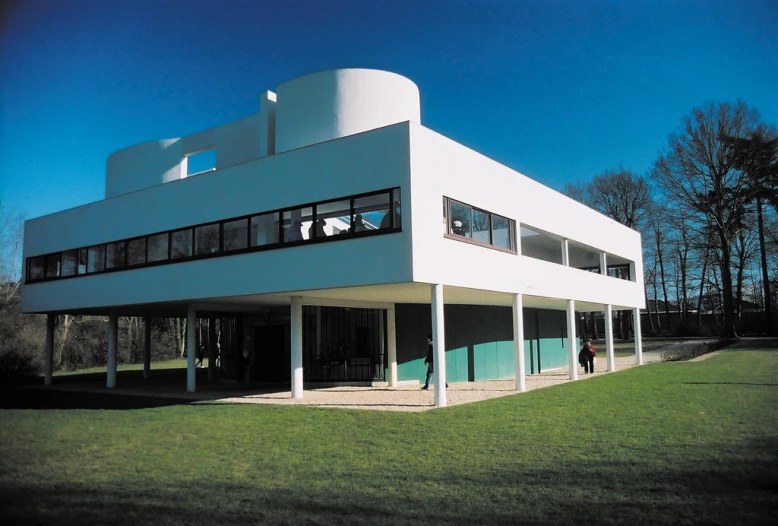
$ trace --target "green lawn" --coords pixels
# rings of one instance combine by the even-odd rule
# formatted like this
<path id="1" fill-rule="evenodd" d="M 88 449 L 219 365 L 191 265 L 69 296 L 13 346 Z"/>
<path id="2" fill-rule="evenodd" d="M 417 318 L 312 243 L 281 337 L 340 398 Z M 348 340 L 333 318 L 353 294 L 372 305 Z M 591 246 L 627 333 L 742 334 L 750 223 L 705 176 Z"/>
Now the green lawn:
<path id="1" fill-rule="evenodd" d="M 176 359 L 164 361 L 155 361 L 151 363 L 151 370 L 170 369 L 183 369 L 187 368 L 187 361 L 185 357 L 180 359 Z M 72 371 L 63 371 L 54 373 L 54 376 L 68 376 L 89 374 L 98 373 L 106 373 L 106 366 Z M 121 364 L 117 365 L 117 371 L 124 371 L 143 370 L 143 363 L 137 364 Z M 203 361 L 202 367 L 207 368 L 208 364 L 208 360 L 206 357 Z"/>
<path id="2" fill-rule="evenodd" d="M 52 409 L 0 410 L 0 521 L 4 524 L 429 524 L 622 524 L 772 524 L 778 508 L 778 345 L 775 340 L 755 346 L 743 343 L 704 360 L 682 363 L 660 363 L 484 402 L 419 413 L 396 413 L 280 406 L 198 404 L 110 410 Z"/>

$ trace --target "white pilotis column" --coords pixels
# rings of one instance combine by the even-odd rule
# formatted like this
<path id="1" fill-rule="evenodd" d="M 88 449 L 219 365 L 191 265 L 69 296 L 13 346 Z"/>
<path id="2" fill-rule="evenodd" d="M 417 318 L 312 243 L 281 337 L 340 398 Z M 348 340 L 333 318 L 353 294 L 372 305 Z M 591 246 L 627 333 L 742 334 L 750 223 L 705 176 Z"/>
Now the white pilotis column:
<path id="1" fill-rule="evenodd" d="M 387 345 L 389 372 L 389 387 L 397 387 L 398 382 L 397 371 L 397 358 L 396 335 L 395 308 L 393 306 L 387 309 Z"/>
<path id="2" fill-rule="evenodd" d="M 600 255 L 600 274 L 606 276 L 607 276 L 607 257 L 605 252 L 601 252 Z"/>
<path id="3" fill-rule="evenodd" d="M 118 316 L 113 312 L 109 314 L 107 333 L 107 347 L 108 351 L 107 356 L 107 377 L 106 386 L 109 388 L 115 388 L 117 383 L 117 349 L 118 327 Z"/>
<path id="4" fill-rule="evenodd" d="M 187 308 L 186 347 L 187 345 L 187 392 L 195 392 L 196 388 L 196 340 L 195 336 L 196 322 L 196 310 L 195 306 L 190 304 Z"/>
<path id="5" fill-rule="evenodd" d="M 515 386 L 516 390 L 523 392 L 527 390 L 526 385 L 526 373 L 523 322 L 523 298 L 522 294 L 515 294 L 513 298 L 513 324 L 514 346 L 515 380 Z"/>
<path id="6" fill-rule="evenodd" d="M 567 301 L 566 321 L 567 320 L 568 345 L 569 351 L 569 378 L 572 380 L 578 380 L 577 365 L 577 352 L 575 322 L 575 303 L 573 299 Z"/>
<path id="7" fill-rule="evenodd" d="M 292 383 L 291 388 L 292 397 L 298 399 L 303 399 L 303 387 L 302 342 L 303 337 L 302 324 L 302 319 L 303 315 L 302 310 L 302 299 L 299 297 L 291 297 L 291 379 Z"/>
<path id="8" fill-rule="evenodd" d="M 642 346 L 641 321 L 640 316 L 640 308 L 633 308 L 633 316 L 634 338 L 635 342 L 636 362 L 637 365 L 643 365 Z"/>
<path id="9" fill-rule="evenodd" d="M 443 297 L 443 284 L 436 284 L 431 286 L 431 293 L 433 349 L 434 387 L 434 405 L 437 407 L 446 407 L 447 403 L 446 396 L 445 344 L 444 304 Z"/>
<path id="10" fill-rule="evenodd" d="M 569 247 L 568 240 L 563 238 L 561 247 L 562 251 L 562 264 L 565 266 L 569 266 Z"/>
<path id="11" fill-rule="evenodd" d="M 609 372 L 615 372 L 615 358 L 613 342 L 612 312 L 612 305 L 607 304 L 604 312 L 606 348 L 607 358 L 607 366 Z"/>
<path id="12" fill-rule="evenodd" d="M 56 316 L 55 314 L 47 314 L 47 318 L 45 346 L 45 370 L 44 385 L 51 385 L 53 381 L 53 357 L 54 335 Z"/>
<path id="13" fill-rule="evenodd" d="M 147 380 L 150 376 L 150 368 L 151 332 L 151 318 L 147 316 L 148 317 L 144 317 L 144 353 L 143 355 L 144 359 L 143 378 Z"/>

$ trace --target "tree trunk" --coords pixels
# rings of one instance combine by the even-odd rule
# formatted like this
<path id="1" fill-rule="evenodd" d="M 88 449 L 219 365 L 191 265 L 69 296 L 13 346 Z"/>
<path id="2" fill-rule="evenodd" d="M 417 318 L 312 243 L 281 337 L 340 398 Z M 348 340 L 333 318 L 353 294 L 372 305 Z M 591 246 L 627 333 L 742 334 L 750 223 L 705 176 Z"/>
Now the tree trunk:
<path id="1" fill-rule="evenodd" d="M 769 269 L 767 265 L 764 230 L 764 225 L 761 198 L 756 199 L 757 209 L 758 235 L 759 239 L 761 265 L 764 299 L 763 305 L 765 313 L 765 329 L 767 335 L 774 335 L 774 323 L 772 317 L 772 301 L 770 288 Z"/>
<path id="2" fill-rule="evenodd" d="M 708 252 L 706 248 L 706 255 L 703 262 L 703 266 L 700 281 L 700 287 L 697 305 L 697 325 L 700 330 L 702 327 L 702 304 L 706 277 L 708 260 Z"/>
<path id="3" fill-rule="evenodd" d="M 719 230 L 719 237 L 721 253 L 721 288 L 723 296 L 723 307 L 724 323 L 722 335 L 729 338 L 737 338 L 737 331 L 735 325 L 734 307 L 731 268 L 731 251 L 730 246 L 724 232 Z"/>
<path id="4" fill-rule="evenodd" d="M 67 341 L 70 330 L 74 320 L 74 316 L 65 314 L 57 319 L 61 321 L 61 326 L 60 337 L 55 349 L 53 364 L 55 369 L 59 369 L 61 367 L 63 355 L 63 351 Z"/>

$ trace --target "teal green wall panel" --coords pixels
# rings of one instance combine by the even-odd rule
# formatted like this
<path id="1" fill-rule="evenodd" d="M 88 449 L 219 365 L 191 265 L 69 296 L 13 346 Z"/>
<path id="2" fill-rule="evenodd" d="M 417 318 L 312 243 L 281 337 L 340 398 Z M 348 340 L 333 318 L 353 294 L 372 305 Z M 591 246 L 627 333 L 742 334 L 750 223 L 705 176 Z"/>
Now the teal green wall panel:
<path id="1" fill-rule="evenodd" d="M 498 364 L 497 379 L 507 379 L 514 378 L 515 366 L 513 341 L 502 341 L 497 343 L 497 358 Z"/>
<path id="2" fill-rule="evenodd" d="M 508 307 L 474 306 L 470 305 L 446 305 L 444 310 L 447 378 L 448 382 L 509 379 L 514 377 L 512 308 Z M 538 361 L 541 371 L 567 366 L 568 360 L 566 345 L 566 315 L 564 311 L 524 309 L 525 361 L 527 374 L 538 374 Z M 402 380 L 417 379 L 424 381 L 426 370 L 423 361 L 426 354 L 426 337 L 431 331 L 431 310 L 429 305 L 413 304 L 396 304 L 398 377 Z"/>

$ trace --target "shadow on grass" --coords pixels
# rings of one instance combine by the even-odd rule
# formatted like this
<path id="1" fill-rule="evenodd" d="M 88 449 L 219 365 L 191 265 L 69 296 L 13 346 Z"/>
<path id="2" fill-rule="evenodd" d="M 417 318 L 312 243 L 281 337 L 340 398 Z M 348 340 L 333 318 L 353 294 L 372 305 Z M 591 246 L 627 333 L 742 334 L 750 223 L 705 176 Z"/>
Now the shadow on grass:
<path id="1" fill-rule="evenodd" d="M 0 409 L 55 409 L 59 410 L 70 409 L 105 410 L 143 409 L 193 403 L 192 400 L 163 397 L 140 396 L 81 392 L 62 390 L 16 387 L 18 386 L 5 386 L 0 389 Z"/>
<path id="2" fill-rule="evenodd" d="M 118 525 L 153 524 L 157 526 L 180 524 L 445 524 L 452 525 L 529 523 L 534 524 L 771 524 L 778 501 L 778 479 L 772 457 L 767 463 L 751 458 L 735 457 L 708 465 L 659 468 L 648 462 L 597 461 L 574 465 L 477 469 L 464 474 L 455 469 L 434 474 L 417 474 L 411 483 L 408 472 L 375 474 L 367 468 L 329 481 L 309 480 L 297 486 L 279 488 L 253 478 L 242 482 L 202 479 L 158 486 L 140 476 L 131 479 L 87 486 L 73 482 L 0 485 L 0 512 L 5 524 Z M 771 443 L 748 444 L 748 450 L 770 448 Z"/>

